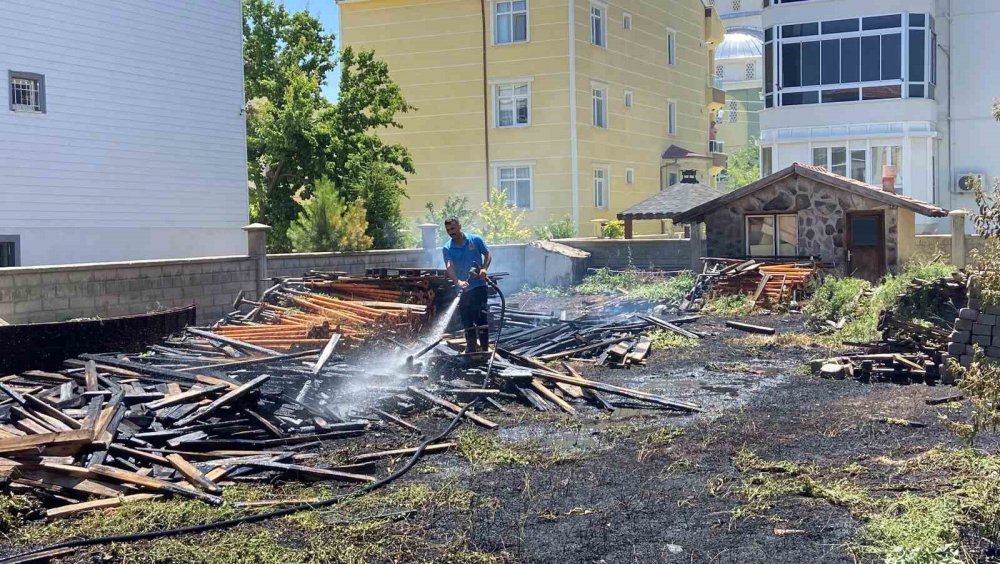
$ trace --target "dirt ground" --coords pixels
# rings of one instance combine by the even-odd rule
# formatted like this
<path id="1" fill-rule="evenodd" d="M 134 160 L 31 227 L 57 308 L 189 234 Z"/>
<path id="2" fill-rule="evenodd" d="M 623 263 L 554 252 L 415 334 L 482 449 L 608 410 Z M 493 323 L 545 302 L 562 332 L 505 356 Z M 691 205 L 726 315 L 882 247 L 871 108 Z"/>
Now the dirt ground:
<path id="1" fill-rule="evenodd" d="M 937 414 L 955 408 L 926 405 L 924 400 L 956 394 L 953 387 L 824 380 L 802 369 L 810 358 L 828 356 L 830 352 L 795 336 L 807 331 L 799 314 L 751 316 L 741 321 L 776 327 L 785 337 L 772 342 L 724 327 L 722 318 L 706 316 L 690 328 L 710 334 L 692 347 L 653 351 L 646 366 L 625 370 L 597 369 L 581 362 L 576 366 L 586 376 L 704 405 L 704 413 L 692 415 L 622 406 L 610 414 L 585 405 L 576 417 L 512 406 L 510 413 L 484 412 L 501 427 L 490 433 L 464 425 L 457 433 L 463 449 L 426 457 L 414 470 L 388 488 L 387 496 L 427 486 L 433 492 L 452 492 L 443 502 L 419 505 L 401 521 L 377 530 L 395 546 L 366 552 L 363 543 L 380 542 L 362 535 L 358 543 L 336 553 L 308 552 L 311 561 L 632 562 L 851 562 L 876 559 L 858 551 L 856 538 L 861 522 L 849 502 L 839 503 L 835 495 L 771 495 L 755 500 L 747 468 L 754 468 L 766 480 L 772 471 L 800 475 L 789 466 L 814 468 L 815 476 L 855 476 L 876 492 L 894 492 L 921 487 L 891 468 L 936 446 L 960 447 L 960 442 L 937 421 Z M 399 433 L 371 433 L 365 445 L 332 446 L 331 461 L 350 453 L 400 445 Z M 281 542 L 299 547 L 327 541 L 305 540 L 301 521 L 252 526 L 280 532 Z M 66 561 L 136 561 L 136 554 L 102 549 L 70 556 Z M 445 414 L 428 414 L 413 421 L 429 435 L 448 424 Z M 256 534 L 257 529 L 242 527 L 242 532 L 187 538 L 186 543 L 227 545 L 227 534 Z M 558 299 L 520 297 L 517 301 L 533 309 L 562 307 Z M 875 416 L 926 423 L 926 427 L 911 427 L 874 421 Z M 980 542 L 982 550 L 971 559 L 986 561 L 992 548 Z M 322 530 L 332 540 L 338 531 Z"/>

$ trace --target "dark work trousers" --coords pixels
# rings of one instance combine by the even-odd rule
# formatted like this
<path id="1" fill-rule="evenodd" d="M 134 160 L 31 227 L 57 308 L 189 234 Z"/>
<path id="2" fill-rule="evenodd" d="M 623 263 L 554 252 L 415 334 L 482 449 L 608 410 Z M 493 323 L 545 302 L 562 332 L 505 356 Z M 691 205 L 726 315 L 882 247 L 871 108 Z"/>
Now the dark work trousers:
<path id="1" fill-rule="evenodd" d="M 487 351 L 489 344 L 489 334 L 487 308 L 488 291 L 486 286 L 469 289 L 462 293 L 459 304 L 459 311 L 467 345 L 466 353 L 473 353 L 479 350 Z M 477 334 L 479 347 L 477 349 Z"/>

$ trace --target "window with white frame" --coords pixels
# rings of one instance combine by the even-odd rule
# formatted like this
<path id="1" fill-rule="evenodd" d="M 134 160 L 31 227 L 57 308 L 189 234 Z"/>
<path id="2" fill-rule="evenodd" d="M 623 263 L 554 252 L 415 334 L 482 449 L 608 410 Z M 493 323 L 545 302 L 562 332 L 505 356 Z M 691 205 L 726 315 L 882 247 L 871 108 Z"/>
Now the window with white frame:
<path id="1" fill-rule="evenodd" d="M 494 40 L 496 44 L 506 44 L 526 42 L 528 38 L 528 11 L 527 0 L 495 0 L 495 17 Z"/>
<path id="2" fill-rule="evenodd" d="M 495 127 L 501 128 L 526 126 L 530 124 L 530 84 L 526 82 L 519 82 L 515 83 L 495 84 Z"/>
<path id="3" fill-rule="evenodd" d="M 634 93 L 630 90 L 625 90 L 624 95 L 624 104 L 626 108 L 631 108 L 634 104 Z"/>
<path id="4" fill-rule="evenodd" d="M 675 65 L 677 61 L 677 31 L 668 28 L 666 33 L 667 63 L 669 65 Z"/>
<path id="5" fill-rule="evenodd" d="M 623 30 L 632 30 L 632 15 L 628 13 L 623 13 Z"/>
<path id="6" fill-rule="evenodd" d="M 606 16 L 607 10 L 604 5 L 591 3 L 591 40 L 593 45 L 602 47 L 606 47 Z"/>
<path id="7" fill-rule="evenodd" d="M 635 185 L 635 170 L 632 168 L 627 168 L 625 172 L 625 180 L 627 185 Z"/>
<path id="8" fill-rule="evenodd" d="M 596 208 L 607 208 L 609 205 L 609 201 L 608 178 L 609 174 L 607 168 L 595 168 L 593 172 L 594 196 L 594 204 Z"/>
<path id="9" fill-rule="evenodd" d="M 761 150 L 760 165 L 762 178 L 773 174 L 773 159 L 772 161 L 773 151 L 772 147 L 762 147 Z"/>
<path id="10" fill-rule="evenodd" d="M 716 78 L 721 79 L 725 78 L 724 77 L 724 66 L 722 65 L 717 65 L 715 70 L 715 74 Z"/>
<path id="11" fill-rule="evenodd" d="M 39 74 L 13 71 L 9 71 L 9 107 L 10 111 L 34 113 L 45 113 L 46 109 L 45 105 L 44 76 Z"/>
<path id="12" fill-rule="evenodd" d="M 746 215 L 745 220 L 746 242 L 746 252 L 748 256 L 759 257 L 786 257 L 797 256 L 798 225 L 796 214 L 775 214 L 773 215 Z"/>
<path id="13" fill-rule="evenodd" d="M 530 209 L 532 205 L 532 166 L 525 164 L 517 164 L 513 165 L 496 166 L 496 184 L 499 190 L 506 195 L 508 204 L 521 208 Z"/>
<path id="14" fill-rule="evenodd" d="M 729 107 L 729 123 L 736 123 L 738 120 L 738 102 L 735 100 L 730 100 L 728 105 Z"/>
<path id="15" fill-rule="evenodd" d="M 756 65 L 753 61 L 746 64 L 745 75 L 745 80 L 752 80 L 756 78 Z"/>
<path id="16" fill-rule="evenodd" d="M 812 151 L 812 162 L 814 166 L 822 167 L 831 172 L 842 176 L 849 177 L 862 182 L 867 182 L 867 150 L 863 148 L 859 149 L 851 148 L 850 150 L 845 146 L 830 146 L 828 147 L 814 147 Z"/>
<path id="17" fill-rule="evenodd" d="M 669 135 L 677 135 L 677 101 L 669 101 L 668 104 L 667 127 L 667 131 Z"/>
<path id="18" fill-rule="evenodd" d="M 607 104 L 608 94 L 608 90 L 606 86 L 593 85 L 592 89 L 593 105 L 593 124 L 595 127 L 608 128 L 608 109 Z"/>
<path id="19" fill-rule="evenodd" d="M 872 172 L 872 178 L 870 183 L 876 185 L 881 185 L 881 177 L 884 165 L 895 165 L 897 168 L 897 174 L 895 178 L 895 187 L 900 188 L 903 184 L 903 147 L 899 145 L 887 145 L 883 146 L 871 146 Z"/>

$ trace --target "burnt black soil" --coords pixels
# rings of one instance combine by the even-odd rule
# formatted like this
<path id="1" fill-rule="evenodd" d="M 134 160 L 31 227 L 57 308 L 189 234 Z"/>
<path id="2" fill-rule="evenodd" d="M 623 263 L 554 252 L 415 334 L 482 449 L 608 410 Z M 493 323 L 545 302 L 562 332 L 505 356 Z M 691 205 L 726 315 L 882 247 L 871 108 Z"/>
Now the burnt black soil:
<path id="1" fill-rule="evenodd" d="M 801 367 L 810 358 L 826 356 L 830 352 L 815 346 L 759 347 L 739 340 L 747 335 L 724 327 L 721 319 L 706 317 L 693 328 L 715 333 L 692 349 L 655 351 L 646 366 L 629 370 L 583 369 L 584 374 L 602 381 L 634 387 L 705 405 L 705 414 L 681 415 L 663 411 L 623 409 L 608 417 L 589 410 L 575 419 L 561 415 L 513 423 L 498 415 L 500 438 L 562 454 L 562 463 L 446 471 L 444 479 L 457 479 L 481 498 L 494 501 L 473 511 L 468 535 L 470 547 L 521 562 L 855 562 L 848 548 L 858 524 L 844 508 L 811 499 L 790 497 L 777 500 L 773 508 L 757 517 L 734 519 L 731 511 L 742 502 L 731 490 L 739 474 L 733 463 L 734 455 L 745 448 L 764 459 L 837 466 L 883 458 L 904 459 L 940 444 L 958 445 L 954 438 L 934 419 L 939 408 L 926 406 L 924 399 L 955 394 L 953 387 L 825 380 L 806 374 Z M 776 327 L 783 333 L 805 332 L 800 315 L 752 317 L 743 321 Z M 681 427 L 685 432 L 667 446 L 650 447 L 643 437 L 664 427 Z M 871 421 L 879 416 L 929 423 L 926 428 L 908 428 Z M 434 460 L 439 466 L 463 463 L 453 454 Z M 782 535 L 783 530 L 805 531 Z"/>

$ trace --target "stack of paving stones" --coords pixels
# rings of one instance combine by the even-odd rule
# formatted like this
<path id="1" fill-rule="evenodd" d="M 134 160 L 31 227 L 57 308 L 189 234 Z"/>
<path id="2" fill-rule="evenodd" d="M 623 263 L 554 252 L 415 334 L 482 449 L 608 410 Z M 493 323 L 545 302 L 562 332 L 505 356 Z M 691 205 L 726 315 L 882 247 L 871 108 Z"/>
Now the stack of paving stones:
<path id="1" fill-rule="evenodd" d="M 969 367 L 973 361 L 976 346 L 982 350 L 988 359 L 1000 360 L 1000 306 L 984 306 L 978 295 L 969 299 L 967 307 L 960 309 L 958 314 L 947 350 L 948 354 L 942 356 L 943 364 L 947 364 L 947 358 L 954 358 L 963 366 Z"/>

